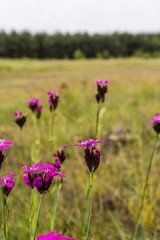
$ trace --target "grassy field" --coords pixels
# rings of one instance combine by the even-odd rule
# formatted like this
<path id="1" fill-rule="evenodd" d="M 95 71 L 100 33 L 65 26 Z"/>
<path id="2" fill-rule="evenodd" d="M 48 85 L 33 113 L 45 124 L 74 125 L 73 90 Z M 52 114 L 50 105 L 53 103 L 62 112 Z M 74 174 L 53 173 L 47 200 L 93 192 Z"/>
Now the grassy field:
<path id="1" fill-rule="evenodd" d="M 148 122 L 156 112 L 160 112 L 160 59 L 146 60 L 133 58 L 131 59 L 89 60 L 30 60 L 26 59 L 18 60 L 10 60 L 0 59 L 0 138 L 13 142 L 12 146 L 4 151 L 9 155 L 2 167 L 1 176 L 8 172 L 21 173 L 20 132 L 14 121 L 14 111 L 21 110 L 28 115 L 26 124 L 23 130 L 25 149 L 25 163 L 29 167 L 31 163 L 30 149 L 33 132 L 32 123 L 32 115 L 25 102 L 33 97 L 39 98 L 44 106 L 40 125 L 41 139 L 40 143 L 41 149 L 40 162 L 44 163 L 48 162 L 49 154 L 48 135 L 49 137 L 50 116 L 47 92 L 59 88 L 61 92 L 59 105 L 55 112 L 54 139 L 53 153 L 56 152 L 56 145 L 70 145 L 66 150 L 67 158 L 61 170 L 67 175 L 63 185 L 58 208 L 55 228 L 56 232 L 64 232 L 66 236 L 77 238 L 86 186 L 89 172 L 85 164 L 83 149 L 72 145 L 82 140 L 94 138 L 97 106 L 94 95 L 96 91 L 95 79 L 107 79 L 109 83 L 109 91 L 100 114 L 99 139 L 104 140 L 104 144 L 99 145 L 102 154 L 100 166 L 96 172 L 93 189 L 93 210 L 91 234 L 93 240 L 115 240 L 120 239 L 125 240 L 130 239 L 135 222 L 139 205 L 150 155 L 152 150 L 155 134 Z M 160 186 L 159 182 L 160 168 L 160 143 L 158 147 L 153 163 L 145 200 L 137 236 L 137 240 L 160 240 Z M 23 182 L 20 174 L 14 189 L 7 200 L 10 207 L 9 219 L 10 240 L 23 240 L 25 215 L 27 216 L 30 198 L 30 190 Z M 38 230 L 39 234 L 49 232 L 49 216 L 48 197 L 46 194 L 42 207 Z M 120 134 L 124 135 L 122 139 Z"/>

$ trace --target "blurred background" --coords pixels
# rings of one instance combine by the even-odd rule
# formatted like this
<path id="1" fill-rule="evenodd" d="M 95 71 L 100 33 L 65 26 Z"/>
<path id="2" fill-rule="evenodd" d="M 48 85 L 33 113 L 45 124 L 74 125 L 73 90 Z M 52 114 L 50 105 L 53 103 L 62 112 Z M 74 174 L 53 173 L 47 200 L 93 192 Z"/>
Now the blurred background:
<path id="1" fill-rule="evenodd" d="M 2 2 L 0 10 L 0 57 L 23 58 L 23 57 L 36 58 L 85 58 L 98 58 L 127 57 L 132 56 L 148 58 L 160 56 L 160 37 L 159 33 L 160 25 L 159 12 L 160 4 L 158 0 L 144 0 L 138 1 L 116 0 L 110 1 L 102 0 L 98 1 L 84 0 L 69 0 L 65 1 L 41 0 L 15 0 L 13 1 L 7 0 Z"/>

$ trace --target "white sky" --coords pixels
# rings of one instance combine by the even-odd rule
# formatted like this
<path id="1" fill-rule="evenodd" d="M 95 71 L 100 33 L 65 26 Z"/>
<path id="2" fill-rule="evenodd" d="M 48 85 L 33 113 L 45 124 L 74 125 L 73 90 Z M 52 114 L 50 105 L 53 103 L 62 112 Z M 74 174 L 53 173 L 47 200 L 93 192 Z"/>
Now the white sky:
<path id="1" fill-rule="evenodd" d="M 160 0 L 0 0 L 0 30 L 9 31 L 13 30 L 20 31 L 27 30 L 34 33 L 43 31 L 50 33 L 54 33 L 58 31 L 64 33 L 68 32 L 72 33 L 77 32 L 102 33 L 111 33 L 115 31 L 124 32 L 124 31 L 136 33 L 139 32 L 160 32 Z"/>

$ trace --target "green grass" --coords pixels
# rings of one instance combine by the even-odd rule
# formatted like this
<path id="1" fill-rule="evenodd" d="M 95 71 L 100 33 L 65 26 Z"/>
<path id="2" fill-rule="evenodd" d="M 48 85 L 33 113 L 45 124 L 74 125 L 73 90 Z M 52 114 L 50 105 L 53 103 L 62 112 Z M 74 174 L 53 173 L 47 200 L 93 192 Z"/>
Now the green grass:
<path id="1" fill-rule="evenodd" d="M 64 232 L 66 236 L 77 238 L 86 186 L 89 173 L 84 161 L 83 150 L 79 147 L 73 147 L 73 144 L 85 139 L 94 138 L 95 131 L 96 111 L 97 107 L 94 95 L 96 91 L 95 79 L 108 79 L 109 83 L 109 91 L 101 113 L 99 139 L 104 140 L 104 144 L 100 146 L 102 154 L 100 165 L 96 173 L 93 185 L 93 213 L 91 229 L 94 240 L 111 240 L 120 239 L 125 240 L 129 239 L 135 222 L 149 159 L 152 149 L 155 134 L 148 122 L 156 112 L 160 112 L 160 59 L 146 60 L 133 58 L 131 59 L 89 60 L 30 60 L 26 59 L 16 60 L 0 59 L 0 66 L 0 138 L 12 141 L 13 145 L 8 149 L 4 149 L 8 156 L 2 167 L 1 176 L 8 172 L 20 172 L 20 132 L 14 121 L 13 111 L 21 110 L 28 115 L 26 124 L 23 130 L 25 146 L 25 162 L 29 168 L 31 162 L 30 153 L 32 134 L 32 115 L 25 103 L 30 97 L 38 97 L 42 101 L 43 109 L 41 124 L 41 163 L 47 162 L 49 157 L 49 147 L 48 142 L 50 118 L 46 92 L 52 90 L 60 89 L 60 101 L 56 113 L 54 132 L 55 132 L 53 154 L 56 150 L 56 145 L 70 144 L 67 150 L 67 158 L 62 169 L 66 176 L 61 192 L 60 203 L 58 207 L 56 224 L 55 228 L 56 232 Z M 160 187 L 159 183 L 160 165 L 160 143 L 153 163 L 147 193 L 137 236 L 137 240 L 158 240 L 160 236 L 159 232 L 160 226 L 160 213 L 159 209 L 160 199 Z M 11 240 L 18 240 L 23 239 L 23 213 L 22 209 L 26 208 L 27 214 L 30 197 L 30 192 L 27 186 L 23 184 L 19 176 L 15 187 L 8 199 L 10 210 L 10 216 L 9 227 Z M 46 195 L 43 201 L 38 232 L 40 234 L 49 232 L 50 225 L 49 220 L 48 196 Z M 123 145 L 120 141 L 109 141 L 108 136 L 115 126 L 120 126 L 129 131 L 132 140 Z"/>

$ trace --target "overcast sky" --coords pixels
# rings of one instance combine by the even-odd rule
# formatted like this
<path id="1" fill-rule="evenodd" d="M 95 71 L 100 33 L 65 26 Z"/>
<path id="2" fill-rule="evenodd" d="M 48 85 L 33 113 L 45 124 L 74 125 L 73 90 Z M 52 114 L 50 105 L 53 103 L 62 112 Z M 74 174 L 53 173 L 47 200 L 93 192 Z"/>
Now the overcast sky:
<path id="1" fill-rule="evenodd" d="M 59 31 L 64 33 L 68 32 L 72 33 L 77 32 L 102 33 L 111 33 L 116 31 L 123 32 L 125 31 L 133 33 L 142 32 L 160 32 L 160 0 L 88 0 L 0 0 L 0 30 L 10 31 L 13 30 L 20 31 L 27 30 L 33 33 L 40 32 L 54 33 Z"/>

